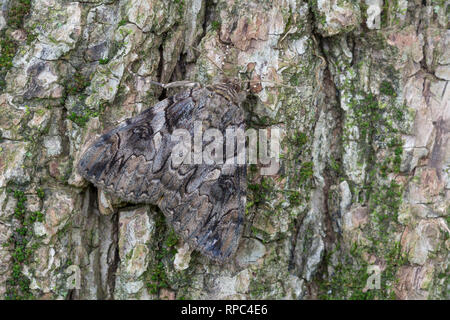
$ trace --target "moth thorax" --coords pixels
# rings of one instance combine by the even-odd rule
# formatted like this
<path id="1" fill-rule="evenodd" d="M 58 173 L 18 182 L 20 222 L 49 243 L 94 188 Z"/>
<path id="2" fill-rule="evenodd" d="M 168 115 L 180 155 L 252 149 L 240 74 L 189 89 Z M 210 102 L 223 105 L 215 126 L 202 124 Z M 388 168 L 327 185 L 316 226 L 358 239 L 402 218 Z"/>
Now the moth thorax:
<path id="1" fill-rule="evenodd" d="M 237 87 L 232 83 L 219 83 L 207 87 L 208 89 L 221 95 L 231 102 L 237 105 L 239 105 L 240 99 L 238 92 L 239 92 L 239 87 Z"/>

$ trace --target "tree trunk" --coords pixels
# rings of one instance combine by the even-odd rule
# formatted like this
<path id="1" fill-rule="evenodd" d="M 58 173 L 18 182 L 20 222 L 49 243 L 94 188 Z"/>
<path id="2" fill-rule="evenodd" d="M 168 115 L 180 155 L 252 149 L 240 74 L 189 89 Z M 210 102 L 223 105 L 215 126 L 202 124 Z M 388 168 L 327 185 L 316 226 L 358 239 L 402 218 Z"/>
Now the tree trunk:
<path id="1" fill-rule="evenodd" d="M 0 299 L 201 299 L 205 298 L 338 299 L 448 299 L 449 208 L 450 120 L 449 96 L 450 62 L 447 2 L 435 0 L 412 1 L 288 0 L 95 0 L 76 2 L 61 0 L 3 0 L 0 21 L 0 244 Z M 239 79 L 242 87 L 251 87 L 243 104 L 248 128 L 283 128 L 281 167 L 277 175 L 263 176 L 248 166 L 248 192 L 244 231 L 236 256 L 224 265 L 215 264 L 183 243 L 166 222 L 157 206 L 128 204 L 88 184 L 75 170 L 79 157 L 96 136 L 180 89 L 165 90 L 151 83 L 190 80 L 206 85 L 226 79 Z"/>

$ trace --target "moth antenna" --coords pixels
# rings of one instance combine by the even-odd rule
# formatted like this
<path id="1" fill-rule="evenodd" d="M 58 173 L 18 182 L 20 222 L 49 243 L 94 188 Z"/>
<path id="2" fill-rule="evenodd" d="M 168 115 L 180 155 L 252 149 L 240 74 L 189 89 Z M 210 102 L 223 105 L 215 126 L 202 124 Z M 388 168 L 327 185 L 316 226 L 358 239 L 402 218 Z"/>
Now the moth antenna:
<path id="1" fill-rule="evenodd" d="M 290 34 L 294 32 L 296 32 L 294 31 L 298 28 L 296 27 L 291 27 L 283 36 L 278 42 L 279 43 L 280 43 Z"/>
<path id="2" fill-rule="evenodd" d="M 151 80 L 150 79 L 150 83 L 156 85 L 161 86 L 159 87 L 165 88 L 165 85 L 167 84 L 165 84 Z"/>
<path id="3" fill-rule="evenodd" d="M 268 80 L 242 80 L 243 83 L 251 83 L 249 84 L 256 83 L 267 83 L 274 84 L 281 87 L 289 88 L 294 89 L 298 89 L 298 87 L 294 86 L 287 85 L 279 83 L 279 82 Z"/>
<path id="4" fill-rule="evenodd" d="M 165 89 L 179 87 L 190 87 L 199 86 L 201 85 L 197 82 L 187 80 L 177 81 L 172 82 L 165 84 L 151 80 L 150 83 L 160 86 Z"/>
<path id="5" fill-rule="evenodd" d="M 200 86 L 200 85 L 198 82 L 186 80 L 182 80 L 184 81 L 177 81 L 166 84 L 166 88 L 171 88 L 183 86 L 191 87 Z"/>

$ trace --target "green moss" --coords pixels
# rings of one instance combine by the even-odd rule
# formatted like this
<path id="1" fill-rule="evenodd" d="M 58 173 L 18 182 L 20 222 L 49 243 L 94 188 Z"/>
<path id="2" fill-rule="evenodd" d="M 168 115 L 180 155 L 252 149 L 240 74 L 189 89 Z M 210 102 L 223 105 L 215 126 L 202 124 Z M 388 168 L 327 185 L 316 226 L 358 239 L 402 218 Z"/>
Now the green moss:
<path id="1" fill-rule="evenodd" d="M 361 149 L 361 158 L 367 165 L 366 181 L 363 187 L 364 193 L 364 198 L 368 203 L 374 217 L 376 217 L 379 223 L 392 219 L 393 222 L 397 222 L 398 210 L 400 205 L 402 192 L 400 186 L 393 181 L 384 182 L 390 173 L 400 173 L 401 158 L 403 151 L 401 139 L 397 136 L 397 131 L 394 126 L 395 122 L 395 112 L 400 112 L 401 109 L 391 100 L 389 108 L 383 106 L 373 94 L 360 91 L 352 96 L 350 105 L 353 111 L 353 118 L 349 124 L 359 127 L 359 142 Z M 384 158 L 380 161 L 374 148 L 375 143 L 386 145 L 386 150 Z M 382 86 L 384 94 L 389 94 L 392 98 L 395 92 L 390 84 L 384 81 Z M 356 96 L 362 96 L 362 99 L 355 99 Z"/>
<path id="2" fill-rule="evenodd" d="M 32 224 L 37 221 L 43 221 L 44 215 L 39 211 L 28 213 L 26 211 L 26 204 L 27 198 L 23 190 L 8 188 L 8 194 L 16 199 L 16 206 L 13 214 L 18 221 L 18 227 L 16 227 L 13 234 L 6 244 L 10 247 L 13 266 L 11 275 L 7 282 L 5 297 L 6 299 L 11 300 L 32 299 L 33 297 L 30 287 L 30 281 L 23 273 L 23 267 L 30 262 L 33 253 L 37 248 L 37 244 L 30 245 L 30 242 L 33 237 L 33 231 Z"/>
<path id="3" fill-rule="evenodd" d="M 32 224 L 37 221 L 39 222 L 43 222 L 44 220 L 44 214 L 40 211 L 35 211 L 31 213 L 30 214 L 27 220 L 27 221 L 24 222 L 24 225 L 28 225 Z"/>
<path id="4" fill-rule="evenodd" d="M 173 264 L 173 260 L 176 253 L 175 245 L 178 243 L 178 238 L 173 229 L 168 229 L 164 217 L 162 213 L 159 213 L 155 218 L 155 227 L 156 231 L 153 248 L 155 251 L 155 257 L 150 263 L 146 273 L 146 286 L 149 292 L 156 295 L 163 288 L 169 288 L 171 285 L 171 280 L 168 275 L 167 272 Z"/>
<path id="5" fill-rule="evenodd" d="M 65 84 L 65 98 L 69 95 L 77 95 L 82 106 L 75 108 L 67 116 L 67 118 L 81 127 L 84 127 L 89 120 L 93 117 L 97 117 L 104 109 L 104 105 L 100 103 L 98 110 L 94 110 L 88 109 L 82 103 L 86 96 L 82 94 L 86 87 L 90 85 L 89 79 L 78 71 L 77 70 L 71 79 Z M 102 61 L 107 64 L 107 59 L 99 61 Z"/>
<path id="6" fill-rule="evenodd" d="M 165 267 L 163 263 L 162 262 L 158 262 L 158 263 L 151 265 L 153 266 L 149 269 L 150 277 L 150 281 L 148 281 L 146 285 L 148 290 L 152 294 L 158 294 L 159 290 L 162 288 L 168 288 L 169 286 L 167 276 L 165 272 Z"/>
<path id="7" fill-rule="evenodd" d="M 309 191 L 313 183 L 313 163 L 311 160 L 311 152 L 308 137 L 306 133 L 298 130 L 294 130 L 286 135 L 286 141 L 283 141 L 287 148 L 283 160 L 289 168 L 289 172 L 293 173 L 287 177 L 288 185 L 290 189 L 285 191 L 291 205 L 297 206 L 304 202 L 308 201 L 309 197 Z"/>
<path id="8" fill-rule="evenodd" d="M 93 117 L 97 117 L 99 114 L 99 112 L 90 110 L 91 109 L 88 109 L 83 111 L 83 113 L 79 114 L 78 114 L 75 112 L 71 112 L 67 118 L 81 127 L 84 127 L 89 120 Z"/>
<path id="9" fill-rule="evenodd" d="M 16 189 L 13 193 L 13 195 L 17 202 L 16 203 L 16 207 L 14 211 L 14 216 L 18 219 L 22 219 L 25 215 L 25 209 L 26 197 L 23 191 L 17 190 Z"/>
<path id="10" fill-rule="evenodd" d="M 77 71 L 70 79 L 66 84 L 65 86 L 66 90 L 66 95 L 76 95 L 82 93 L 86 87 L 90 84 L 90 82 L 81 72 Z"/>
<path id="11" fill-rule="evenodd" d="M 380 246 L 374 246 L 368 249 L 355 243 L 350 249 L 348 256 L 344 256 L 334 269 L 333 274 L 326 274 L 325 279 L 318 281 L 320 289 L 319 299 L 356 300 L 395 299 L 395 294 L 393 288 L 396 282 L 396 274 L 398 267 L 405 264 L 407 260 L 406 256 L 402 254 L 400 244 L 396 242 L 395 243 L 389 242 L 383 243 L 383 256 L 385 263 L 385 268 L 380 274 L 380 289 L 366 289 L 368 277 L 372 274 L 368 274 L 368 269 L 369 265 L 362 255 L 368 251 L 380 257 Z M 327 258 L 331 259 L 331 253 Z"/>
<path id="12" fill-rule="evenodd" d="M 37 196 L 41 199 L 43 199 L 45 196 L 44 190 L 41 188 L 37 188 L 36 190 Z"/>
<path id="13" fill-rule="evenodd" d="M 308 139 L 306 134 L 302 132 L 296 132 L 293 137 L 293 141 L 290 142 L 294 144 L 294 145 L 300 148 L 301 148 L 306 144 Z"/>
<path id="14" fill-rule="evenodd" d="M 317 24 L 320 25 L 325 26 L 326 24 L 326 16 L 320 12 L 319 13 L 317 0 L 309 0 L 309 4 L 311 9 L 314 14 L 314 17 Z"/>
<path id="15" fill-rule="evenodd" d="M 25 16 L 29 14 L 31 7 L 31 0 L 15 0 L 14 2 L 13 0 L 8 11 L 8 17 L 7 22 L 10 27 L 17 29 L 22 27 Z"/>
<path id="16" fill-rule="evenodd" d="M 396 113 L 403 112 L 402 106 L 397 106 L 393 100 L 390 101 L 389 107 L 383 106 L 372 93 L 359 92 L 351 96 L 362 96 L 363 98 L 358 100 L 351 98 L 351 105 L 354 117 L 350 124 L 358 126 L 360 132 L 359 141 L 361 148 L 361 158 L 366 158 L 363 160 L 367 165 L 366 182 L 362 189 L 365 191 L 365 198 L 368 202 L 374 216 L 381 222 L 391 218 L 393 222 L 397 222 L 398 210 L 400 205 L 402 192 L 401 187 L 393 181 L 384 182 L 390 173 L 400 173 L 401 158 L 403 151 L 402 142 L 398 134 L 396 127 Z M 395 92 L 389 82 L 384 81 L 380 89 L 381 93 L 391 96 L 391 100 L 395 95 Z M 384 158 L 380 161 L 374 148 L 375 143 L 386 146 Z"/>
<path id="17" fill-rule="evenodd" d="M 283 299 L 286 295 L 286 286 L 284 286 L 286 280 L 290 276 L 289 272 L 284 264 L 285 257 L 284 253 L 272 251 L 265 256 L 262 268 L 253 269 L 248 291 L 251 299 Z"/>
<path id="18" fill-rule="evenodd" d="M 264 298 L 268 291 L 269 293 L 271 288 L 272 287 L 265 281 L 259 278 L 258 279 L 254 278 L 252 278 L 250 282 L 249 289 L 249 293 L 252 299 L 259 299 Z"/>
<path id="19" fill-rule="evenodd" d="M 34 33 L 29 30 L 28 30 L 27 34 L 27 38 L 26 42 L 28 46 L 29 45 L 36 39 L 37 39 L 38 36 L 39 35 Z"/>
<path id="20" fill-rule="evenodd" d="M 382 187 L 384 188 L 375 189 L 370 198 L 369 204 L 372 209 L 372 213 L 375 218 L 378 219 L 378 223 L 381 225 L 385 222 L 398 222 L 398 213 L 401 203 L 402 190 L 400 185 L 393 180 L 392 180 L 389 185 Z M 383 227 L 379 232 L 384 232 Z"/>
<path id="21" fill-rule="evenodd" d="M 268 177 L 261 177 L 258 183 L 249 183 L 247 187 L 249 191 L 247 203 L 247 207 L 255 206 L 259 206 L 265 203 L 270 197 L 271 191 L 273 191 L 273 180 Z"/>
<path id="22" fill-rule="evenodd" d="M 10 69 L 12 66 L 12 60 L 15 54 L 17 47 L 17 46 L 10 36 L 3 34 L 0 40 L 1 48 L 0 63 L 0 67 L 2 70 L 5 69 Z"/>
<path id="23" fill-rule="evenodd" d="M 270 242 L 272 238 L 270 234 L 265 231 L 258 228 L 252 225 L 251 227 L 251 231 L 254 237 L 260 240 L 265 244 Z"/>
<path id="24" fill-rule="evenodd" d="M 180 16 L 183 16 L 185 9 L 185 0 L 174 0 L 174 2 L 177 7 L 177 11 Z"/>
<path id="25" fill-rule="evenodd" d="M 17 49 L 17 45 L 9 35 L 8 36 L 3 30 L 0 34 L 0 44 L 1 48 L 0 55 L 0 91 L 4 90 L 6 86 L 6 83 L 4 79 L 7 73 L 12 67 L 12 61 L 15 55 Z"/>
<path id="26" fill-rule="evenodd" d="M 299 181 L 301 185 L 307 181 L 311 181 L 310 180 L 313 176 L 313 162 L 309 161 L 310 162 L 303 162 L 300 169 L 299 174 Z"/>
<path id="27" fill-rule="evenodd" d="M 338 175 L 340 175 L 342 172 L 341 165 L 340 161 L 336 159 L 332 156 L 330 156 L 330 160 L 329 163 L 328 163 L 332 170 Z"/>
<path id="28" fill-rule="evenodd" d="M 99 60 L 99 64 L 104 65 L 108 63 L 109 61 L 109 59 L 107 58 L 105 59 L 101 59 Z"/>
<path id="29" fill-rule="evenodd" d="M 396 73 L 385 66 L 381 71 L 387 78 L 379 84 L 380 97 L 360 88 L 362 81 L 352 66 L 343 65 L 338 72 L 343 74 L 354 73 L 353 77 L 346 80 L 341 89 L 349 108 L 345 115 L 343 131 L 343 147 L 347 148 L 352 142 L 352 148 L 358 148 L 358 162 L 365 178 L 362 184 L 357 185 L 340 169 L 340 165 L 330 158 L 329 166 L 337 175 L 338 180 L 348 180 L 353 197 L 369 212 L 369 221 L 363 228 L 361 235 L 355 233 L 351 234 L 359 239 L 349 247 L 342 247 L 333 252 L 326 252 L 328 260 L 324 261 L 321 276 L 316 280 L 320 288 L 319 298 L 326 299 L 394 299 L 395 295 L 393 288 L 399 268 L 407 263 L 406 257 L 402 254 L 400 246 L 393 237 L 404 229 L 398 222 L 398 215 L 402 201 L 403 187 L 395 179 L 401 172 L 403 145 L 400 130 L 405 127 L 405 116 L 406 107 L 396 101 L 397 96 L 395 88 L 398 80 Z M 376 257 L 378 266 L 382 262 L 385 269 L 381 271 L 381 288 L 370 290 L 365 289 L 368 277 L 368 257 Z M 377 50 L 383 50 L 384 41 L 374 41 Z M 362 62 L 355 62 L 356 66 L 362 67 Z"/>
<path id="30" fill-rule="evenodd" d="M 178 238 L 174 230 L 172 229 L 171 228 L 164 243 L 166 248 L 171 248 L 169 249 L 173 250 L 175 245 L 177 244 L 178 240 Z"/>
<path id="31" fill-rule="evenodd" d="M 211 30 L 215 31 L 219 31 L 221 26 L 221 23 L 218 21 L 215 20 L 211 22 Z"/>
<path id="32" fill-rule="evenodd" d="M 298 191 L 292 191 L 288 192 L 288 200 L 291 205 L 296 206 L 300 205 L 301 204 L 303 199 L 300 192 Z"/>
<path id="33" fill-rule="evenodd" d="M 391 26 L 394 24 L 398 25 L 401 22 L 399 16 L 401 14 L 405 14 L 405 9 L 400 9 L 399 2 L 398 0 L 392 0 L 388 1 L 384 1 L 382 10 L 381 15 L 381 24 L 382 28 Z"/>
<path id="34" fill-rule="evenodd" d="M 387 81 L 383 81 L 380 86 L 380 92 L 388 96 L 395 97 L 396 95 L 395 89 L 393 87 L 391 83 Z"/>
<path id="35" fill-rule="evenodd" d="M 16 42 L 12 38 L 8 29 L 5 29 L 0 32 L 0 45 L 1 49 L 0 54 L 0 92 L 4 90 L 6 83 L 4 79 L 7 73 L 12 67 L 12 61 L 16 53 L 18 46 Z M 31 6 L 31 0 L 14 0 L 16 1 L 11 1 L 10 6 L 8 11 L 7 22 L 8 27 L 15 29 L 22 28 L 24 20 L 26 16 L 30 12 Z"/>

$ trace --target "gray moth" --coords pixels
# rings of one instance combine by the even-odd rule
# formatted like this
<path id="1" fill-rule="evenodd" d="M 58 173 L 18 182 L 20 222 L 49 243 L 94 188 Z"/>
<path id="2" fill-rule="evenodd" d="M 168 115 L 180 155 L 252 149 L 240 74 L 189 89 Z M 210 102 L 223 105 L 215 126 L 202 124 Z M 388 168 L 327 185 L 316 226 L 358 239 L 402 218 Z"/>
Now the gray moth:
<path id="1" fill-rule="evenodd" d="M 80 174 L 96 186 L 131 203 L 146 203 L 157 205 L 165 215 L 167 221 L 179 236 L 192 247 L 216 262 L 223 263 L 233 256 L 236 251 L 242 233 L 246 198 L 246 163 L 229 166 L 225 169 L 224 163 L 173 163 L 171 153 L 177 142 L 170 138 L 175 129 L 184 129 L 193 135 L 195 123 L 200 121 L 203 128 L 213 128 L 219 130 L 225 137 L 227 128 L 236 128 L 245 131 L 244 113 L 239 104 L 238 87 L 229 83 L 222 83 L 204 87 L 193 87 L 165 99 L 102 135 L 90 145 L 81 157 L 77 167 Z M 209 141 L 203 141 L 204 148 Z"/>

